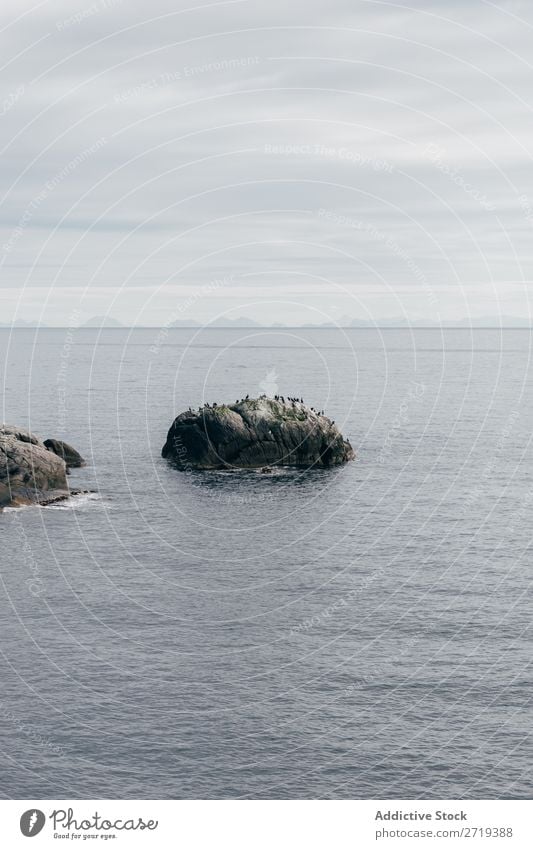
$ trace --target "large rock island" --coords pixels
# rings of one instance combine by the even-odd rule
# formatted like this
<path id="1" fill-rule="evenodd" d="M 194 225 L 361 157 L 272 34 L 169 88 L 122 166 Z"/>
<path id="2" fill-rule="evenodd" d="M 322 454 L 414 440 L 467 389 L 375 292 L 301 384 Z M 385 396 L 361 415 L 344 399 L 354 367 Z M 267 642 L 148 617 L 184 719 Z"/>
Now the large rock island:
<path id="1" fill-rule="evenodd" d="M 67 483 L 68 468 L 65 459 L 46 447 L 42 440 L 28 431 L 8 425 L 0 425 L 0 510 L 6 507 L 20 506 L 32 504 L 47 505 L 67 498 L 72 494 Z"/>
<path id="2" fill-rule="evenodd" d="M 297 400 L 261 397 L 257 399 L 247 398 L 230 405 L 206 405 L 195 412 L 190 409 L 177 417 L 169 431 L 161 456 L 170 460 L 180 469 L 204 469 L 259 468 L 271 466 L 328 467 L 338 465 L 353 459 L 355 455 L 350 443 L 345 440 L 333 421 Z"/>

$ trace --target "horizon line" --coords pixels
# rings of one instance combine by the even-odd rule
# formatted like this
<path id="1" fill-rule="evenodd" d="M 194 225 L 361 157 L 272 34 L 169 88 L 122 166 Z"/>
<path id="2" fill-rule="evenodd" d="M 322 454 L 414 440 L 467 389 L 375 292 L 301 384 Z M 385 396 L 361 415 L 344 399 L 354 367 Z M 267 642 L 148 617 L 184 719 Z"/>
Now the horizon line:
<path id="1" fill-rule="evenodd" d="M 0 330 L 97 330 L 110 330 L 114 331 L 127 330 L 239 330 L 247 329 L 260 330 L 308 329 L 317 330 L 372 330 L 376 329 L 387 330 L 406 330 L 429 329 L 433 330 L 450 329 L 461 330 L 496 329 L 533 330 L 533 324 L 516 325 L 512 324 L 455 324 L 451 323 L 439 324 L 415 324 L 381 325 L 377 323 L 373 325 L 312 325 L 258 325 L 200 325 L 183 326 L 161 325 L 75 325 L 12 325 L 4 324 L 0 325 Z"/>

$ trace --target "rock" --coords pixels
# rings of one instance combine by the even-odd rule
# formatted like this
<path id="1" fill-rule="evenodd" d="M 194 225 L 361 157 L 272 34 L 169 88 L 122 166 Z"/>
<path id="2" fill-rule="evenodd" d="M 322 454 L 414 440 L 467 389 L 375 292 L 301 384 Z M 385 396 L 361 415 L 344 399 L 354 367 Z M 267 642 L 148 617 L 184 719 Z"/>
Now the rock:
<path id="1" fill-rule="evenodd" d="M 27 431 L 12 426 L 0 425 L 0 509 L 9 506 L 18 506 L 30 504 L 48 504 L 70 496 L 67 480 L 67 469 L 65 461 L 54 453 L 48 450 L 40 439 Z"/>
<path id="2" fill-rule="evenodd" d="M 44 446 L 58 456 L 65 460 L 68 468 L 80 468 L 86 465 L 86 461 L 84 459 L 73 447 L 66 443 L 55 439 L 48 439 L 44 441 Z"/>
<path id="3" fill-rule="evenodd" d="M 258 399 L 247 399 L 234 404 L 200 408 L 199 412 L 187 411 L 178 416 L 169 431 L 161 456 L 170 460 L 180 469 L 264 468 L 269 466 L 330 467 L 354 459 L 354 451 L 329 417 L 319 414 L 302 403 L 276 400 L 263 396 Z"/>

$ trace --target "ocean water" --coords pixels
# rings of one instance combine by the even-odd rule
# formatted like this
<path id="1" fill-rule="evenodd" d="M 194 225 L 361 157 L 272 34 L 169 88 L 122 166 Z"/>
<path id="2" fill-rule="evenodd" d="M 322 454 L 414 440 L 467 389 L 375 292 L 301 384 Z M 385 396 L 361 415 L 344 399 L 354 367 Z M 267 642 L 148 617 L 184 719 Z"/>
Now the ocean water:
<path id="1" fill-rule="evenodd" d="M 71 483 L 96 492 L 51 508 L 29 508 L 1 513 L 0 795 L 4 798 L 528 798 L 533 792 L 531 584 L 533 491 L 533 386 L 529 330 L 170 330 L 80 330 L 0 330 L 3 420 L 72 442 L 90 463 L 72 474 Z M 263 393 L 297 395 L 333 416 L 357 452 L 357 461 L 334 470 L 181 474 L 159 456 L 173 417 L 187 407 Z"/>

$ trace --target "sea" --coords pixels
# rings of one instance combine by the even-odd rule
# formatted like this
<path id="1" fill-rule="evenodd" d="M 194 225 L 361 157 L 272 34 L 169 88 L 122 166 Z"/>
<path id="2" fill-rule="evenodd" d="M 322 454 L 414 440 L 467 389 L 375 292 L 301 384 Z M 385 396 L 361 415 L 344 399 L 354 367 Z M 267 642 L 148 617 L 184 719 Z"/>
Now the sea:
<path id="1" fill-rule="evenodd" d="M 1 329 L 2 420 L 73 444 L 87 460 L 87 467 L 72 472 L 70 486 L 92 491 L 49 508 L 29 507 L 0 513 L 1 564 L 0 621 L 0 798 L 211 799 L 527 799 L 533 794 L 532 708 L 533 412 L 532 335 L 528 329 L 381 329 L 377 328 L 95 329 Z M 334 469 L 214 472 L 176 471 L 160 455 L 174 416 L 206 402 L 232 402 L 248 394 L 297 396 L 334 419 L 357 453 L 356 461 Z"/>

